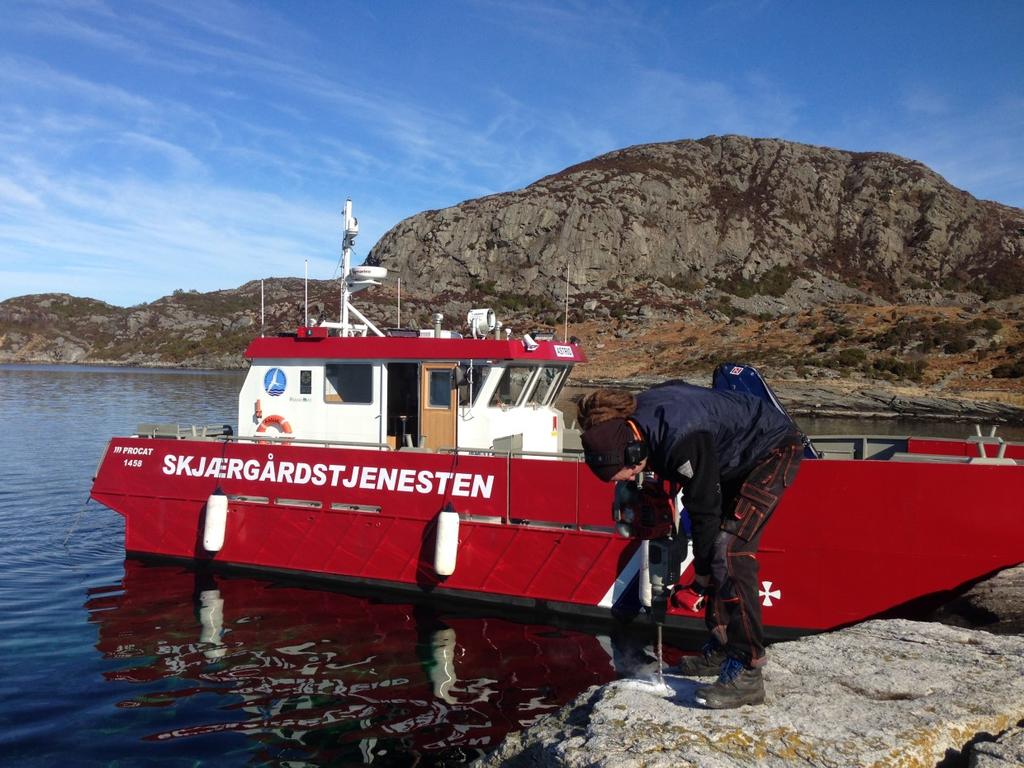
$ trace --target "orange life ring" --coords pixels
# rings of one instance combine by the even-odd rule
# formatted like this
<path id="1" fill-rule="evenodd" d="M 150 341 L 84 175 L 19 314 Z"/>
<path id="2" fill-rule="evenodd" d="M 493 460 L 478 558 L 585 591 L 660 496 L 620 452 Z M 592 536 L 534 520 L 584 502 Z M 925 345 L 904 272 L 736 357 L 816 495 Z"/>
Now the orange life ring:
<path id="1" fill-rule="evenodd" d="M 264 433 L 269 426 L 276 426 L 283 434 L 291 434 L 293 431 L 289 423 L 283 416 L 273 414 L 265 417 L 256 430 L 257 432 Z"/>

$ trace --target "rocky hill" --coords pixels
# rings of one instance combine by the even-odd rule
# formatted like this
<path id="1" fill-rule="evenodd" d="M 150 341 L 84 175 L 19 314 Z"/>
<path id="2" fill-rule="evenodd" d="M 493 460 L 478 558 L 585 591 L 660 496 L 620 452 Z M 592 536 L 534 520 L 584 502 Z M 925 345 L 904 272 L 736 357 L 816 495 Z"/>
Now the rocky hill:
<path id="1" fill-rule="evenodd" d="M 729 136 L 634 147 L 604 155 L 513 191 L 410 217 L 386 233 L 367 258 L 402 279 L 401 319 L 397 310 L 396 280 L 359 296 L 359 306 L 379 325 L 429 326 L 433 312 L 444 313 L 446 327 L 459 327 L 472 306 L 493 306 L 505 324 L 519 331 L 546 326 L 582 338 L 592 362 L 579 373 L 589 379 L 643 382 L 670 376 L 699 376 L 724 359 L 753 361 L 776 382 L 826 384 L 851 394 L 884 386 L 901 397 L 955 396 L 1024 405 L 1024 211 L 971 197 L 919 163 L 888 154 L 847 152 L 780 141 Z M 202 367 L 242 367 L 245 344 L 261 331 L 259 280 L 232 290 L 202 294 L 180 290 L 153 303 L 124 308 L 64 295 L 27 296 L 0 302 L 0 362 L 85 362 Z M 305 318 L 302 280 L 274 278 L 265 282 L 265 332 L 293 331 Z M 338 286 L 310 282 L 310 318 L 338 316 Z"/>
<path id="2" fill-rule="evenodd" d="M 560 299 L 568 276 L 570 294 L 588 294 L 607 288 L 627 290 L 656 281 L 685 295 L 707 285 L 736 296 L 759 294 L 785 298 L 788 309 L 807 308 L 824 300 L 921 304 L 946 301 L 948 292 L 968 292 L 989 300 L 1024 293 L 1024 210 L 974 199 L 919 163 L 889 154 L 848 152 L 775 140 L 729 136 L 639 146 L 612 152 L 540 180 L 522 190 L 468 201 L 450 208 L 422 213 L 397 224 L 373 249 L 368 260 L 399 272 L 408 287 L 428 292 L 437 284 L 502 293 L 528 294 Z M 786 295 L 800 277 L 815 288 Z"/>

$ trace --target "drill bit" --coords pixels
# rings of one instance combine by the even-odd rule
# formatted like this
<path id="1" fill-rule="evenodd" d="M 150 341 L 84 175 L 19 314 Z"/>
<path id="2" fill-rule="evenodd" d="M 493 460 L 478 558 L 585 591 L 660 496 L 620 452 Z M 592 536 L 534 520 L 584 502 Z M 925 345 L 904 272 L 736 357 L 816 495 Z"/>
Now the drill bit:
<path id="1" fill-rule="evenodd" d="M 661 686 L 665 686 L 663 671 L 663 657 L 662 634 L 662 625 L 659 621 L 657 624 L 657 647 L 658 681 Z"/>

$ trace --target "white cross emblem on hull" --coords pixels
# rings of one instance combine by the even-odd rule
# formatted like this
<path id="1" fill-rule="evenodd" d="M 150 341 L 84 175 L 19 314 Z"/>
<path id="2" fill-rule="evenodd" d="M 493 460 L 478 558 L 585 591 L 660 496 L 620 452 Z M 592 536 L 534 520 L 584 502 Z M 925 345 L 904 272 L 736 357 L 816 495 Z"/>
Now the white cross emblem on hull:
<path id="1" fill-rule="evenodd" d="M 777 589 L 772 589 L 773 582 L 769 581 L 762 581 L 762 590 L 759 590 L 759 596 L 762 597 L 762 605 L 766 607 L 771 607 L 773 604 L 773 600 L 781 600 L 781 590 Z"/>

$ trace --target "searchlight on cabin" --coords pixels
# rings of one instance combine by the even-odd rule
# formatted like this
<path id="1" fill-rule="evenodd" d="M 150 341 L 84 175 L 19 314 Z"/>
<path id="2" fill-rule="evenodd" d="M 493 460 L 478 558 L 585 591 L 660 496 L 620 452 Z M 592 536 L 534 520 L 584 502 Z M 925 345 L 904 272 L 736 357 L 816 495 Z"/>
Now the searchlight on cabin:
<path id="1" fill-rule="evenodd" d="M 472 338 L 483 338 L 493 331 L 497 328 L 497 319 L 494 310 L 490 308 L 474 308 L 469 311 L 467 315 L 467 323 L 469 327 Z"/>

